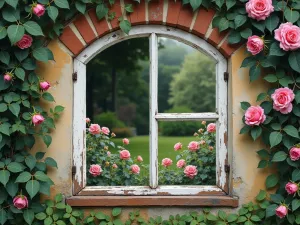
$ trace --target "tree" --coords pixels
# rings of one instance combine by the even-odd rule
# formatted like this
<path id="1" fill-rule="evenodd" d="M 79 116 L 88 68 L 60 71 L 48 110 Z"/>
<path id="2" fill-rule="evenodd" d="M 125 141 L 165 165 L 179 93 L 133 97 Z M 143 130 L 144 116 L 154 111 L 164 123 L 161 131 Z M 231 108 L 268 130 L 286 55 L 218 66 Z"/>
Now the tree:
<path id="1" fill-rule="evenodd" d="M 204 112 L 215 111 L 216 80 L 215 71 L 215 62 L 203 54 L 199 52 L 189 54 L 185 56 L 184 62 L 179 73 L 175 75 L 171 83 L 170 90 L 170 96 L 169 103 L 176 107 L 182 106 L 186 106 L 190 108 L 195 112 Z"/>

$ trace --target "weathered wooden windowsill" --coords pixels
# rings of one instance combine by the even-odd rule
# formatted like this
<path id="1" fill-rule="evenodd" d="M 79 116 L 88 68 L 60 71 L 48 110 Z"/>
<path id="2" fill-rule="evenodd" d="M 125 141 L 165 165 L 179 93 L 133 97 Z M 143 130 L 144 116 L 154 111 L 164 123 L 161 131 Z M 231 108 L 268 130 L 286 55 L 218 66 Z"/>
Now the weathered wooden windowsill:
<path id="1" fill-rule="evenodd" d="M 117 206 L 199 206 L 206 207 L 210 206 L 221 207 L 238 207 L 239 198 L 228 196 L 73 196 L 66 199 L 66 201 L 69 205 L 74 206 L 95 207 L 106 206 L 110 207 Z"/>

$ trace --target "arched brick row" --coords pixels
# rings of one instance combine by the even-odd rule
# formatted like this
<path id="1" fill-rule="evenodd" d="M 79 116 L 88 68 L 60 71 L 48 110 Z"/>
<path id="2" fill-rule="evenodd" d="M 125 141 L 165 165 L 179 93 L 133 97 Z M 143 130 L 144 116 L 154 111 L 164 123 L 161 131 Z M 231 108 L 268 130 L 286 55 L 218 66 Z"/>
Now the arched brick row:
<path id="1" fill-rule="evenodd" d="M 223 55 L 228 58 L 228 57 L 241 46 L 233 46 L 228 44 L 227 40 L 228 32 L 219 32 L 217 28 L 212 29 L 211 25 L 215 12 L 214 10 L 201 8 L 195 12 L 191 10 L 190 6 L 186 5 L 182 6 L 181 1 L 167 0 L 154 0 L 149 2 L 145 1 L 139 4 L 134 2 L 131 0 L 117 0 L 110 11 L 116 12 L 116 16 L 112 21 L 102 20 L 98 20 L 94 9 L 89 10 L 85 15 L 80 15 L 75 18 L 72 23 L 73 25 L 66 26 L 63 33 L 59 38 L 64 45 L 76 56 L 88 45 L 97 39 L 112 31 L 119 29 L 118 17 L 122 16 L 123 12 L 122 7 L 128 3 L 133 4 L 134 12 L 127 15 L 127 19 L 134 25 L 149 24 L 164 24 L 168 26 L 177 27 L 181 29 L 192 33 L 206 40 L 215 47 L 218 48 Z"/>

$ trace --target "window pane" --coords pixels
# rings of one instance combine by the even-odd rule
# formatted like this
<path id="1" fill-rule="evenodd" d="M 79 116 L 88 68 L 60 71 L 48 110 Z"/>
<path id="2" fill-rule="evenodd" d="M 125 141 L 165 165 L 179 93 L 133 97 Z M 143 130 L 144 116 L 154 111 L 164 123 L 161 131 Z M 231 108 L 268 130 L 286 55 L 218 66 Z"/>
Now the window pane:
<path id="1" fill-rule="evenodd" d="M 90 119 L 92 124 L 98 124 L 102 128 L 99 134 L 97 125 L 86 125 L 91 128 L 87 133 L 86 139 L 87 151 L 87 186 L 114 186 L 145 185 L 149 185 L 149 142 L 148 138 L 149 132 L 149 76 L 144 73 L 145 68 L 149 68 L 149 42 L 148 38 L 139 38 L 121 42 L 108 48 L 95 57 L 92 61 L 87 64 L 86 104 L 87 116 Z M 105 127 L 109 128 L 108 132 Z"/>
<path id="2" fill-rule="evenodd" d="M 195 49 L 181 42 L 169 38 L 159 37 L 158 66 L 158 110 L 162 113 L 178 113 L 201 112 L 216 112 L 216 106 L 215 99 L 216 93 L 216 74 L 215 76 L 216 65 L 214 60 Z"/>
<path id="3" fill-rule="evenodd" d="M 159 173 L 159 180 L 158 178 L 159 185 L 216 185 L 216 148 L 215 150 L 216 141 L 215 122 L 208 122 L 205 121 L 201 122 L 197 121 L 171 122 L 160 121 L 159 124 L 158 151 Z"/>

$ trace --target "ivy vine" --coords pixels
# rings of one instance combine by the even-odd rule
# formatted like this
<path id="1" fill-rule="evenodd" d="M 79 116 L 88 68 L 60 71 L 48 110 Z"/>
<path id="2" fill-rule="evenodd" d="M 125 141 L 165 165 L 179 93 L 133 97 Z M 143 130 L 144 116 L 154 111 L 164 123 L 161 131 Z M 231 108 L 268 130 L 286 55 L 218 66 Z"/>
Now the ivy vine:
<path id="1" fill-rule="evenodd" d="M 276 194 L 269 194 L 263 190 L 256 196 L 257 203 L 245 204 L 236 214 L 230 214 L 220 211 L 216 215 L 205 209 L 201 214 L 193 212 L 185 215 L 172 216 L 166 221 L 160 217 L 146 221 L 136 212 L 131 212 L 128 219 L 124 224 L 118 217 L 121 212 L 120 208 L 113 209 L 112 216 L 92 212 L 84 219 L 83 212 L 74 210 L 63 203 L 61 195 L 56 196 L 55 200 L 40 203 L 39 194 L 50 195 L 50 187 L 54 184 L 47 174 L 48 167 L 57 167 L 55 160 L 45 156 L 45 152 L 30 154 L 37 138 L 41 138 L 48 148 L 52 141 L 50 133 L 55 129 L 55 122 L 65 108 L 58 105 L 48 110 L 42 106 L 42 102 L 56 102 L 48 90 L 52 86 L 35 72 L 38 61 L 46 62 L 55 58 L 46 44 L 49 39 L 54 39 L 62 33 L 65 23 L 79 13 L 83 14 L 90 8 L 94 8 L 99 21 L 106 16 L 109 20 L 118 19 L 121 30 L 128 34 L 131 28 L 130 22 L 123 17 L 117 18 L 111 9 L 116 1 L 92 0 L 42 0 L 34 1 L 22 0 L 0 0 L 0 113 L 0 224 L 76 224 L 127 225 L 134 223 L 142 224 L 169 225 L 242 224 L 246 225 L 257 224 L 300 224 L 300 200 L 299 196 L 300 168 L 299 120 L 300 110 L 300 1 L 293 0 L 182 0 L 182 4 L 187 5 L 194 11 L 201 7 L 214 9 L 217 13 L 212 22 L 213 28 L 218 28 L 219 32 L 229 31 L 228 40 L 230 44 L 241 44 L 247 42 L 247 48 L 250 54 L 240 66 L 249 68 L 250 82 L 262 78 L 271 84 L 271 88 L 265 93 L 258 94 L 256 103 L 241 102 L 241 106 L 245 113 L 243 120 L 245 125 L 241 130 L 241 134 L 249 133 L 254 140 L 261 137 L 267 148 L 256 152 L 262 158 L 257 167 L 263 169 L 268 167 L 275 168 L 275 173 L 266 177 L 266 189 L 276 188 Z M 124 13 L 134 12 L 133 4 L 125 4 L 123 8 Z"/>

